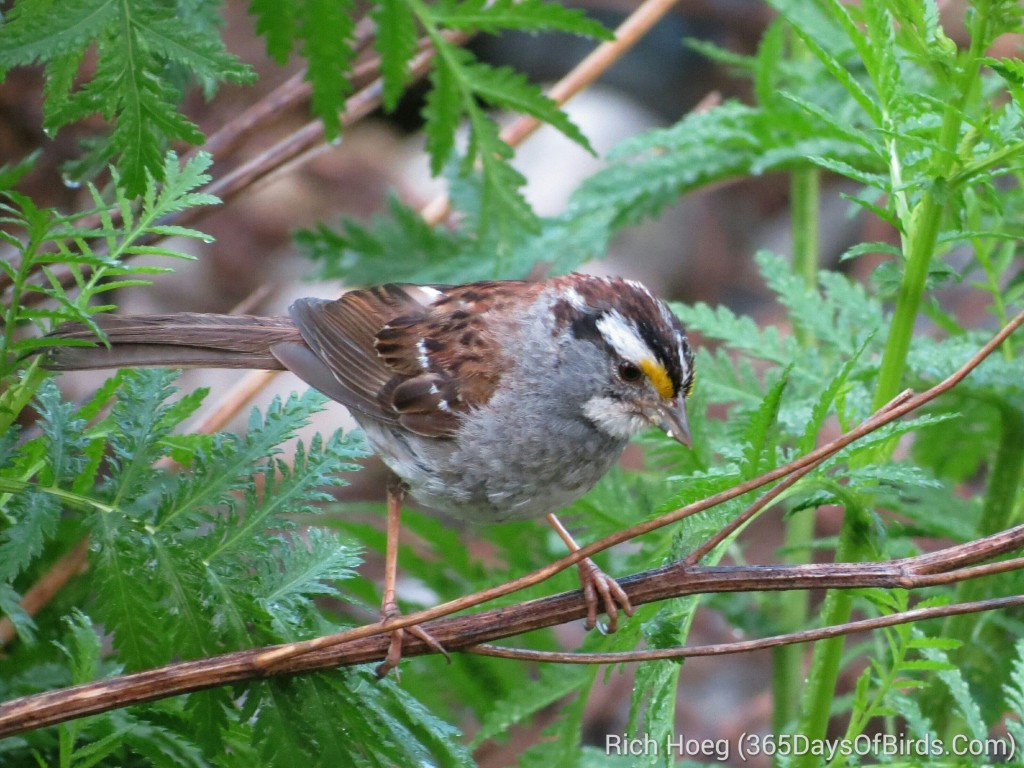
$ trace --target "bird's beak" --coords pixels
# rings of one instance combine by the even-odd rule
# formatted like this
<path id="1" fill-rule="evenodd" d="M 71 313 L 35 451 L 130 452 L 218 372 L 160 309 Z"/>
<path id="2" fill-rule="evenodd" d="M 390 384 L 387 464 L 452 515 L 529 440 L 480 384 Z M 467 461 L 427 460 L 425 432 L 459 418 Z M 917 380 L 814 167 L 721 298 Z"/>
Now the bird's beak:
<path id="1" fill-rule="evenodd" d="M 653 423 L 661 429 L 669 436 L 687 447 L 691 447 L 691 437 L 685 403 L 682 396 L 666 402 L 661 403 L 658 408 Z"/>

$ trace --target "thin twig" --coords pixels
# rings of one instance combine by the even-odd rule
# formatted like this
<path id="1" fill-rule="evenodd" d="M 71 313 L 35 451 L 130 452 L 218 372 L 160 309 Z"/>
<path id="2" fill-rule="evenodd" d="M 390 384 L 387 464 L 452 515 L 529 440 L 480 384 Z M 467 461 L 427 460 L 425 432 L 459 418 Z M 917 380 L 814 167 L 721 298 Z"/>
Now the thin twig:
<path id="1" fill-rule="evenodd" d="M 484 644 L 461 649 L 460 652 L 508 659 L 552 663 L 577 664 L 615 664 L 736 654 L 788 645 L 808 643 L 891 626 L 930 619 L 988 611 L 1024 605 L 1024 595 L 1019 595 L 959 604 L 908 610 L 874 618 L 851 621 L 840 625 L 777 635 L 767 638 L 697 646 L 621 652 L 548 652 Z"/>
<path id="2" fill-rule="evenodd" d="M 837 563 L 800 565 L 687 567 L 677 562 L 619 580 L 634 606 L 687 595 L 724 592 L 783 591 L 798 589 L 911 588 L 980 577 L 1024 566 L 1024 558 L 978 567 L 964 567 L 1024 547 L 1024 525 L 989 537 L 924 555 L 883 563 Z M 388 623 L 365 626 L 359 639 L 289 658 L 270 671 L 262 661 L 267 649 L 246 650 L 187 662 L 15 699 L 0 705 L 0 738 L 69 720 L 194 691 L 278 675 L 304 673 L 383 660 L 389 646 Z M 428 611 L 409 616 L 422 625 L 422 629 L 449 651 L 472 649 L 484 643 L 585 617 L 587 607 L 580 589 L 548 597 L 468 615 L 450 616 L 426 623 L 421 619 Z M 402 645 L 404 658 L 434 653 L 426 643 L 413 636 Z M 950 615 L 960 611 L 959 606 L 945 606 Z"/>
<path id="3" fill-rule="evenodd" d="M 22 609 L 28 616 L 34 616 L 49 602 L 72 577 L 79 573 L 86 567 L 88 554 L 88 538 L 81 540 L 70 550 L 56 561 L 38 581 L 23 594 L 20 604 Z M 0 621 L 0 647 L 4 646 L 18 635 L 10 618 L 4 616 Z"/>

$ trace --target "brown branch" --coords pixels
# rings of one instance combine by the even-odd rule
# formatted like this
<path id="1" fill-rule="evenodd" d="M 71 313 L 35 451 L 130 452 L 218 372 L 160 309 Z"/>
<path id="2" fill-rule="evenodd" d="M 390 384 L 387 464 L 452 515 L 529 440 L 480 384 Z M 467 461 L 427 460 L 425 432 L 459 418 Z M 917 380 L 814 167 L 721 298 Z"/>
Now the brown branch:
<path id="1" fill-rule="evenodd" d="M 461 652 L 501 658 L 550 663 L 583 664 L 617 664 L 659 660 L 672 660 L 743 653 L 789 645 L 808 643 L 891 626 L 930 619 L 988 611 L 1024 605 L 1024 594 L 959 604 L 909 610 L 869 619 L 851 621 L 840 625 L 777 635 L 772 637 L 727 643 L 637 651 L 596 653 L 539 651 L 484 644 L 463 649 Z"/>
<path id="2" fill-rule="evenodd" d="M 690 567 L 679 562 L 624 578 L 619 582 L 635 606 L 687 595 L 724 592 L 779 591 L 799 589 L 914 588 L 975 578 L 1024 566 L 1024 558 L 973 568 L 966 566 L 1024 547 L 1024 525 L 992 536 L 924 555 L 886 562 L 795 565 Z M 270 671 L 262 661 L 267 649 L 239 651 L 15 699 L 0 705 L 0 738 L 89 715 L 203 689 L 274 676 L 309 672 L 380 661 L 387 653 L 389 625 L 372 624 L 360 639 L 287 658 Z M 483 643 L 583 618 L 588 610 L 580 590 L 472 614 L 423 622 L 426 611 L 408 616 L 450 651 L 473 650 Z M 409 638 L 402 652 L 406 658 L 434 652 L 419 639 Z M 946 606 L 953 613 L 1004 606 L 997 600 L 983 608 Z"/>

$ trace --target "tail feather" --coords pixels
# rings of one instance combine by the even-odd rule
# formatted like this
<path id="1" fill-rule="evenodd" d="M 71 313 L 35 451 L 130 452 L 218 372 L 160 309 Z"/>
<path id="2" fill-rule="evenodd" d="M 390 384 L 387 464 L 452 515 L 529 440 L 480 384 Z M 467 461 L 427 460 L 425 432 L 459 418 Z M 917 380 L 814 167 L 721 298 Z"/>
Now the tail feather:
<path id="1" fill-rule="evenodd" d="M 271 352 L 273 345 L 285 342 L 302 342 L 302 338 L 291 318 L 191 313 L 127 316 L 101 315 L 96 318 L 97 325 L 106 333 L 110 346 L 99 345 L 94 347 L 56 345 L 47 349 L 46 367 L 53 370 L 79 370 L 124 367 L 208 367 L 283 370 L 283 366 Z M 95 335 L 89 327 L 79 323 L 66 323 L 49 335 L 49 339 L 95 341 Z"/>

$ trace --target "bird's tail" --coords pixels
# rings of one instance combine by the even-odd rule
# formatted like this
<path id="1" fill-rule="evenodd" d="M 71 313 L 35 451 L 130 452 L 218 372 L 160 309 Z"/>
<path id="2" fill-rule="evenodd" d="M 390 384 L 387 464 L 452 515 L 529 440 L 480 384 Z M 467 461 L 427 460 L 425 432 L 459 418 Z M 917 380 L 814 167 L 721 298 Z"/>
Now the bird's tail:
<path id="1" fill-rule="evenodd" d="M 70 346 L 58 343 L 43 350 L 47 358 L 45 366 L 53 370 L 76 370 L 146 366 L 244 368 L 276 370 L 285 368 L 270 351 L 273 346 L 285 342 L 302 342 L 302 338 L 291 318 L 191 313 L 126 316 L 98 315 L 95 322 L 106 334 L 110 346 Z M 93 330 L 81 323 L 65 323 L 48 336 L 55 340 L 97 341 Z"/>

